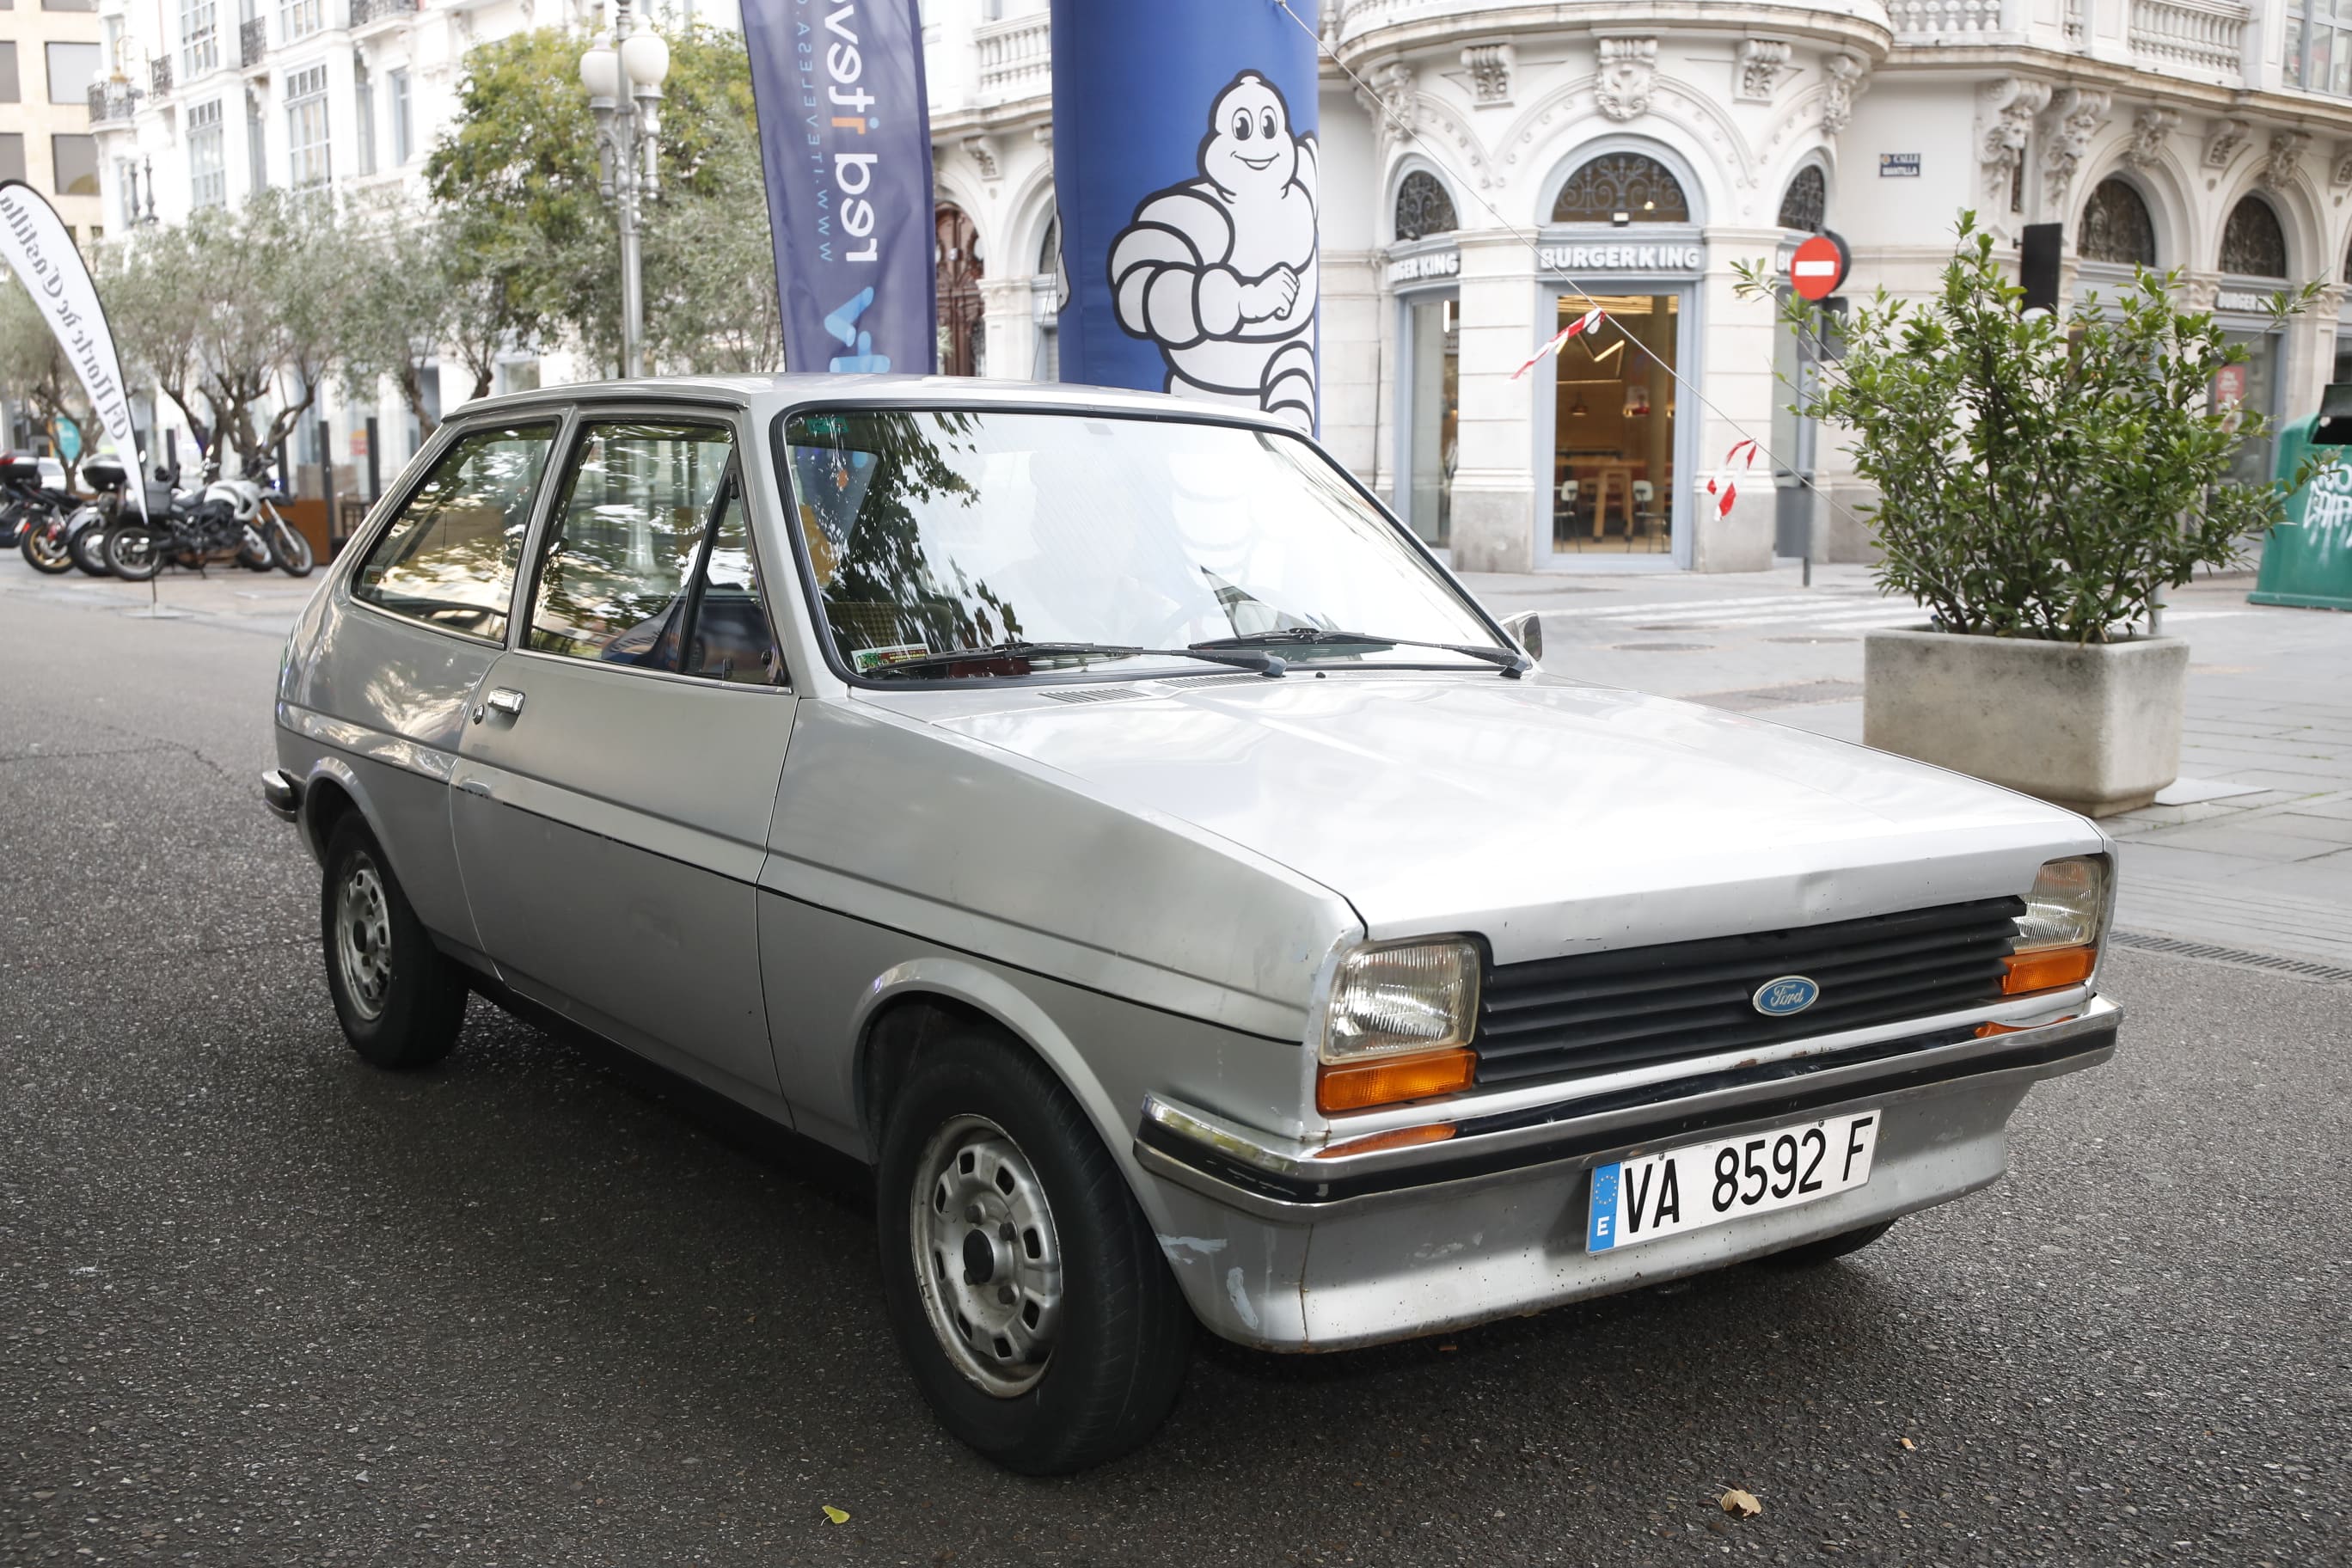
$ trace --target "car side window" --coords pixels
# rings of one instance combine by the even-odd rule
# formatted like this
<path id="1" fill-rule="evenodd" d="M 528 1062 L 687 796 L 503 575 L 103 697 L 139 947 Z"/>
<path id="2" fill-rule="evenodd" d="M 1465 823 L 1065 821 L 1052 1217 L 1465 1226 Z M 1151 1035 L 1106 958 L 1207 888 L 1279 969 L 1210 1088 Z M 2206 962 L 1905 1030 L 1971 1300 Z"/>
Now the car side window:
<path id="1" fill-rule="evenodd" d="M 527 646 L 541 652 L 746 683 L 780 683 L 781 668 L 751 559 L 730 435 L 723 426 L 663 422 L 600 422 L 584 426 L 548 537 L 532 595 Z"/>
<path id="2" fill-rule="evenodd" d="M 351 584 L 352 596 L 394 614 L 490 640 L 504 640 L 514 578 L 537 488 L 559 426 L 553 420 L 482 428 L 465 434 L 446 452 L 372 548 Z"/>

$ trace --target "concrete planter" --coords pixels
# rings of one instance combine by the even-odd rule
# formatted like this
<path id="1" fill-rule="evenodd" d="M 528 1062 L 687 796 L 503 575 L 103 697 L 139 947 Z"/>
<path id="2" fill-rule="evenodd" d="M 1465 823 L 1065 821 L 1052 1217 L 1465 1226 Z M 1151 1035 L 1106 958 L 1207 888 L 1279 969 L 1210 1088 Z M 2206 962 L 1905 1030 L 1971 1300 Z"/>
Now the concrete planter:
<path id="1" fill-rule="evenodd" d="M 1918 630 L 1884 630 L 1865 636 L 1864 738 L 1867 744 L 1971 774 L 2098 817 L 2147 805 L 2177 774 L 2183 723 L 2188 645 L 2168 637 L 2088 646 Z"/>

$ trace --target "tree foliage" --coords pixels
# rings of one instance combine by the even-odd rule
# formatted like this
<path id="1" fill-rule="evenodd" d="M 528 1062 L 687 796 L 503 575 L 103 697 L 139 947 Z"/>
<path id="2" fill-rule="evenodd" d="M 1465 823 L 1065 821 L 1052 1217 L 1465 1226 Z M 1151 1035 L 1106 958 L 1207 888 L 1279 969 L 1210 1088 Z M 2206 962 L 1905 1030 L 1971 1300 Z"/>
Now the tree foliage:
<path id="1" fill-rule="evenodd" d="M 615 214 L 599 192 L 596 128 L 577 76 L 582 37 L 543 27 L 485 44 L 468 52 L 457 117 L 426 162 L 425 179 L 464 275 L 498 303 L 518 342 L 571 342 L 599 364 L 617 365 L 621 304 Z M 643 221 L 648 343 L 667 368 L 772 368 L 781 355 L 772 270 L 746 54 L 740 36 L 698 24 L 671 36 L 672 63 L 661 113 L 661 199 L 646 205 Z"/>
<path id="2" fill-rule="evenodd" d="M 10 273 L 0 275 L 0 387 L 5 387 L 47 430 L 69 481 L 79 462 L 66 462 L 58 436 L 62 425 L 69 422 L 88 437 L 98 432 L 78 376 L 58 344 L 44 312 Z"/>
<path id="3" fill-rule="evenodd" d="M 2022 293 L 1995 260 L 1993 239 L 1963 213 L 1957 248 L 1932 299 L 1906 302 L 1882 291 L 1839 331 L 1840 356 L 1794 411 L 1855 433 L 1854 467 L 1879 492 L 1867 512 L 1884 553 L 1878 581 L 1929 609 L 1946 630 L 2088 643 L 2110 640 L 2146 622 L 2160 591 L 2239 558 L 2245 539 L 2281 521 L 2291 484 L 2231 482 L 2241 450 L 2268 435 L 2268 421 L 2255 411 L 2214 403 L 2215 373 L 2247 357 L 2207 313 L 2179 307 L 2179 275 L 2142 271 L 2116 300 L 2084 300 L 2063 314 L 2022 310 Z M 1792 296 L 1783 310 L 1790 325 L 1810 336 L 1822 330 L 1819 308 Z M 2274 320 L 2304 310 L 2317 289 L 2272 300 Z M 1741 268 L 1743 293 L 1765 291 L 1761 268 Z"/>

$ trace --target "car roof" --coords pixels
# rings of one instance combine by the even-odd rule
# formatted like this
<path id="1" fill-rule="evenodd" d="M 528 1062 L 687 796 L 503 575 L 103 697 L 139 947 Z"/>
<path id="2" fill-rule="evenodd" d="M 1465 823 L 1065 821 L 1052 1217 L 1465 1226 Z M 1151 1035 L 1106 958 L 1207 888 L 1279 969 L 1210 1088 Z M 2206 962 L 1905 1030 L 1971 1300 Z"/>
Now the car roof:
<path id="1" fill-rule="evenodd" d="M 1296 434 L 1296 427 L 1244 405 L 1204 402 L 1160 394 L 1056 383 L 1018 382 L 937 375 L 788 374 L 767 375 L 652 377 L 563 384 L 478 400 L 449 412 L 452 421 L 544 409 L 550 405 L 644 403 L 681 399 L 740 406 L 759 419 L 788 408 L 817 404 L 883 406 L 982 408 L 1122 414 L 1144 417 L 1212 419 Z"/>

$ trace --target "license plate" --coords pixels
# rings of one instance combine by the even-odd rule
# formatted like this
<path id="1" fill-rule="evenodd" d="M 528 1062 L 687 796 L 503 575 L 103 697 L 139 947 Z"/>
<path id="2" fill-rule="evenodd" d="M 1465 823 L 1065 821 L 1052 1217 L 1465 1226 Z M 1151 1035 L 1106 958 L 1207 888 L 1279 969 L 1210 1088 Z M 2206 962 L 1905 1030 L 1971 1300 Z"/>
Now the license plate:
<path id="1" fill-rule="evenodd" d="M 1729 1140 L 1692 1145 L 1594 1169 L 1589 1215 L 1589 1250 L 1595 1252 L 1630 1247 L 1706 1226 L 1807 1203 L 1862 1185 L 1868 1181 L 1881 1116 L 1873 1110 Z"/>

